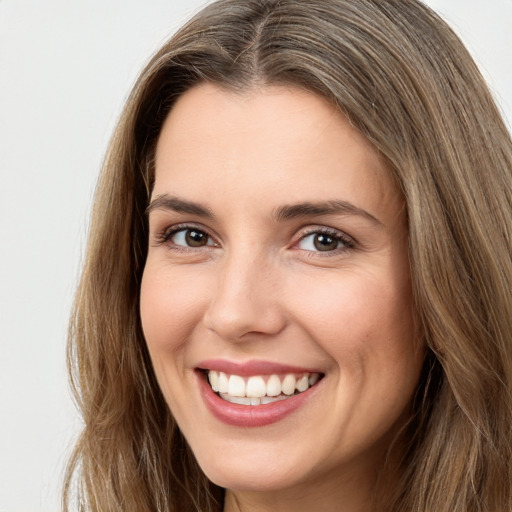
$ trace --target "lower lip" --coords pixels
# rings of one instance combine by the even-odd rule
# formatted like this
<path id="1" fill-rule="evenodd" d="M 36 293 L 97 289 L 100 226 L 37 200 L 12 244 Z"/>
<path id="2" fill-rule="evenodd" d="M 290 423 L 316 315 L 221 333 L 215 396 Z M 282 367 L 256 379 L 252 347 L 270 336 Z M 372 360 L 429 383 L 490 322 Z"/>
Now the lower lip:
<path id="1" fill-rule="evenodd" d="M 241 427 L 259 427 L 275 423 L 282 420 L 293 413 L 302 406 L 315 394 L 318 384 L 301 393 L 284 400 L 280 400 L 272 403 L 254 406 L 249 406 L 231 403 L 221 398 L 212 390 L 203 373 L 198 371 L 197 374 L 201 394 L 209 410 L 217 419 L 226 424 Z"/>

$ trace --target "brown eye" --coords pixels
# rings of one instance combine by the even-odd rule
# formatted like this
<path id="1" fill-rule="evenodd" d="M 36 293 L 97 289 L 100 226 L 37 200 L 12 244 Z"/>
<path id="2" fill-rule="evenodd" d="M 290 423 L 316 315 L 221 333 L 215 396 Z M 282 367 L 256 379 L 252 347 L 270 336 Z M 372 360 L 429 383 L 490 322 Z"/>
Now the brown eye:
<path id="1" fill-rule="evenodd" d="M 208 241 L 208 235 L 205 233 L 194 229 L 186 230 L 185 239 L 188 246 L 193 247 L 199 247 L 207 245 Z"/>
<path id="2" fill-rule="evenodd" d="M 322 231 L 320 230 L 311 232 L 303 236 L 299 241 L 297 245 L 298 249 L 314 252 L 332 252 L 332 253 L 346 249 L 350 249 L 354 247 L 353 241 L 347 236 L 341 232 Z"/>
<path id="3" fill-rule="evenodd" d="M 203 231 L 195 228 L 185 228 L 174 231 L 167 239 L 173 244 L 177 246 L 196 248 L 215 245 L 209 235 Z"/>
<path id="4" fill-rule="evenodd" d="M 323 233 L 318 233 L 314 235 L 313 243 L 315 248 L 319 251 L 332 251 L 338 248 L 339 240 L 333 236 Z"/>

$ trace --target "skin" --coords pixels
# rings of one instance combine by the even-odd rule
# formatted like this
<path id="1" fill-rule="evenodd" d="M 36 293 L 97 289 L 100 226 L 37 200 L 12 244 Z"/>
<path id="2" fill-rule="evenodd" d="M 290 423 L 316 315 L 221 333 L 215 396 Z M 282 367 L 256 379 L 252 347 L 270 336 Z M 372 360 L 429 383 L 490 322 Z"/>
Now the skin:
<path id="1" fill-rule="evenodd" d="M 149 250 L 141 290 L 141 318 L 156 377 L 170 408 L 207 477 L 227 490 L 225 510 L 263 511 L 278 510 L 368 511 L 384 453 L 407 417 L 423 360 L 423 349 L 415 343 L 404 204 L 385 163 L 373 146 L 321 97 L 293 88 L 265 87 L 237 94 L 204 83 L 185 93 L 174 106 L 163 127 L 156 150 L 155 182 L 149 216 L 150 233 Z M 222 423 L 208 411 L 200 394 L 195 369 L 201 361 L 213 358 L 243 361 L 258 359 L 320 370 L 324 375 L 313 398 L 281 421 L 261 427 L 244 428 Z M 352 209 L 277 219 L 274 212 L 285 205 L 346 201 Z M 200 204 L 211 211 L 212 217 L 170 209 L 154 202 L 165 195 Z M 188 225 L 205 233 L 206 246 L 189 247 L 185 236 Z M 327 228 L 335 240 L 326 251 L 319 251 L 314 243 L 318 232 Z M 164 239 L 171 229 L 182 230 Z"/>

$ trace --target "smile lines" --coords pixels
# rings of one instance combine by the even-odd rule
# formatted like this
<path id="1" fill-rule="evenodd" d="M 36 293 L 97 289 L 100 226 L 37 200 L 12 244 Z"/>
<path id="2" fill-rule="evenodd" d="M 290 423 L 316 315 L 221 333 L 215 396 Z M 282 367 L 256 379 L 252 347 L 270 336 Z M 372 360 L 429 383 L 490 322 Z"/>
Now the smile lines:
<path id="1" fill-rule="evenodd" d="M 278 374 L 253 376 L 246 378 L 236 375 L 231 375 L 221 372 L 211 370 L 207 372 L 208 380 L 213 391 L 219 394 L 221 398 L 229 402 L 244 405 L 261 405 L 287 399 L 295 395 L 304 392 L 319 381 L 321 375 L 319 373 L 291 374 L 280 376 Z"/>

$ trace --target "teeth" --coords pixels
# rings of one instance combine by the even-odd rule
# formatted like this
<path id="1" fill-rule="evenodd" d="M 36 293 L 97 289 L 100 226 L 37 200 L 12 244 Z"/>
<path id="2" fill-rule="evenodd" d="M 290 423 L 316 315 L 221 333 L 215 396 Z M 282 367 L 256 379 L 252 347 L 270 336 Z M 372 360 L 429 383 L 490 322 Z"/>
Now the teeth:
<path id="1" fill-rule="evenodd" d="M 243 405 L 256 405 L 272 403 L 277 401 L 284 400 L 288 397 L 283 396 L 273 397 L 264 396 L 266 397 L 256 398 L 241 397 L 231 396 L 230 394 L 220 393 L 221 398 L 231 403 Z"/>
<path id="2" fill-rule="evenodd" d="M 214 371 L 210 371 L 208 375 L 210 384 L 213 390 L 213 391 L 218 392 L 219 390 L 218 384 L 219 380 L 219 376 L 218 372 Z"/>
<path id="3" fill-rule="evenodd" d="M 265 382 L 262 376 L 255 376 L 249 378 L 247 382 L 246 389 L 246 396 L 251 397 L 257 398 L 265 396 L 267 391 Z"/>
<path id="4" fill-rule="evenodd" d="M 250 400 L 252 399 L 245 397 L 241 397 L 233 396 L 229 394 L 222 394 L 224 395 L 220 395 L 226 400 L 232 403 L 243 405 L 251 405 Z"/>
<path id="5" fill-rule="evenodd" d="M 271 375 L 268 380 L 267 383 L 267 390 L 266 395 L 272 397 L 277 396 L 281 394 L 281 382 L 278 376 L 276 375 Z"/>
<path id="6" fill-rule="evenodd" d="M 245 382 L 242 377 L 236 375 L 232 375 L 229 377 L 228 390 L 228 394 L 232 396 L 239 397 L 244 397 L 246 393 L 246 389 Z"/>
<path id="7" fill-rule="evenodd" d="M 318 382 L 321 375 L 317 373 L 305 374 L 297 376 L 293 374 L 285 374 L 281 382 L 280 377 L 275 374 L 268 376 L 253 376 L 246 378 L 236 375 L 228 375 L 223 372 L 218 372 L 211 369 L 208 373 L 208 379 L 213 391 L 218 392 L 221 397 L 228 402 L 245 405 L 257 405 L 271 403 L 279 400 L 283 400 L 295 394 L 300 393 L 305 391 Z"/>
<path id="8" fill-rule="evenodd" d="M 282 393 L 286 395 L 290 395 L 294 394 L 296 385 L 296 381 L 295 376 L 291 374 L 287 374 L 283 380 L 282 384 L 281 385 Z"/>
<path id="9" fill-rule="evenodd" d="M 267 404 L 282 400 L 284 400 L 288 397 L 280 395 L 282 396 L 280 396 L 275 397 L 267 396 L 261 398 L 261 404 Z"/>
<path id="10" fill-rule="evenodd" d="M 227 393 L 228 391 L 228 378 L 226 374 L 222 372 L 219 372 L 218 385 L 218 392 L 221 393 Z"/>
<path id="11" fill-rule="evenodd" d="M 306 391 L 309 387 L 309 380 L 307 375 L 304 376 L 298 380 L 296 386 L 298 391 L 301 392 Z"/>

